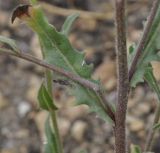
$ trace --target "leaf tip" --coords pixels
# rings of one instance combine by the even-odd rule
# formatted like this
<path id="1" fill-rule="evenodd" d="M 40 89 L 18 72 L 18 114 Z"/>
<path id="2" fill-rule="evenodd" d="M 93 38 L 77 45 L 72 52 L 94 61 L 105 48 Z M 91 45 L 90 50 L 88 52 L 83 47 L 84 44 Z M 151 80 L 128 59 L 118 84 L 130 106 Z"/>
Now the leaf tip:
<path id="1" fill-rule="evenodd" d="M 20 17 L 24 16 L 30 17 L 30 15 L 29 11 L 30 13 L 29 8 L 32 6 L 28 4 L 23 4 L 25 5 L 20 5 L 16 7 L 13 11 L 11 18 L 11 22 L 13 25 L 13 21 L 14 22 L 16 18 L 22 18 Z"/>

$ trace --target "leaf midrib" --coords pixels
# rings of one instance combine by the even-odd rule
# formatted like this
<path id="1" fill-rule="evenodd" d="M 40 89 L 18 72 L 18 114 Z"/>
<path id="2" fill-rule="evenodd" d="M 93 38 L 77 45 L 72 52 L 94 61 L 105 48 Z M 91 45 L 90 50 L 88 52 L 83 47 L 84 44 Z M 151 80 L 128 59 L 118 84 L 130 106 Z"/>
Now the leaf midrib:
<path id="1" fill-rule="evenodd" d="M 50 42 L 53 47 L 55 46 L 56 50 L 57 48 L 56 52 L 58 52 L 62 57 L 68 66 L 73 72 L 74 73 L 78 75 L 79 75 L 76 71 L 75 69 L 69 61 L 68 63 L 68 60 L 63 54 L 59 48 L 58 49 L 57 45 L 54 45 L 54 43 L 52 39 L 50 37 L 47 32 L 42 29 L 44 28 L 39 25 L 41 24 L 38 24 L 37 19 L 36 21 L 33 17 L 32 19 L 40 29 L 42 33 L 43 32 L 45 36 L 46 34 L 46 36 Z M 45 52 L 44 53 L 46 56 Z"/>

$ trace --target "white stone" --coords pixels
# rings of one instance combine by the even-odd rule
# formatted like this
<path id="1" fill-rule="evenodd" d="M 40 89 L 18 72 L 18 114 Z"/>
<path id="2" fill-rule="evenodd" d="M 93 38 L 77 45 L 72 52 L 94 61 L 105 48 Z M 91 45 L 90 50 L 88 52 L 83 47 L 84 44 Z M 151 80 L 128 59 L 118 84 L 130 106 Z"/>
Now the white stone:
<path id="1" fill-rule="evenodd" d="M 73 126 L 71 130 L 71 133 L 74 138 L 78 141 L 82 141 L 83 139 L 84 134 L 87 127 L 87 123 L 86 123 L 83 121 L 76 121 Z"/>
<path id="2" fill-rule="evenodd" d="M 18 109 L 18 113 L 20 116 L 21 117 L 25 117 L 26 114 L 30 111 L 31 107 L 31 104 L 30 106 L 29 102 L 22 101 L 21 104 L 20 102 L 17 108 Z"/>

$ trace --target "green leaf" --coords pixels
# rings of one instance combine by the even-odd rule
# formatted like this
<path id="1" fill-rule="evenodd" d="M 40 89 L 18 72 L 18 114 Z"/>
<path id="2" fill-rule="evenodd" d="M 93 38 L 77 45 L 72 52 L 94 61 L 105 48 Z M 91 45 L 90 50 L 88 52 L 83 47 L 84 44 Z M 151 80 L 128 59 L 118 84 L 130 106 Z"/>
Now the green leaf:
<path id="1" fill-rule="evenodd" d="M 51 97 L 46 88 L 43 82 L 39 90 L 38 94 L 38 98 L 39 104 L 42 109 L 49 110 L 57 110 L 57 107 L 54 105 L 52 97 Z"/>
<path id="2" fill-rule="evenodd" d="M 69 40 L 66 35 L 62 32 L 58 32 L 54 26 L 48 23 L 48 20 L 47 20 L 39 6 L 30 7 L 29 17 L 23 18 L 23 19 L 27 24 L 30 27 L 36 32 L 39 38 L 40 44 L 41 46 L 44 59 L 47 63 L 55 65 L 65 70 L 89 80 L 92 81 L 91 74 L 92 70 L 92 66 L 86 64 L 85 61 L 84 57 L 84 53 L 80 52 L 73 48 Z M 112 122 L 111 120 L 105 112 L 104 108 L 99 104 L 99 100 L 98 96 L 94 92 L 87 89 L 78 84 L 75 84 L 75 88 L 72 90 L 77 99 L 77 103 L 80 104 L 85 104 L 89 106 L 90 106 L 91 110 L 95 111 L 97 113 L 106 121 L 106 120 Z M 66 24 L 66 28 L 68 23 L 69 26 L 71 21 Z"/>
<path id="3" fill-rule="evenodd" d="M 131 153 L 142 153 L 140 147 L 137 145 L 133 145 L 132 143 L 131 148 Z"/>
<path id="4" fill-rule="evenodd" d="M 153 130 L 160 130 L 160 123 L 158 123 L 153 126 Z"/>
<path id="5" fill-rule="evenodd" d="M 157 81 L 156 80 L 153 74 L 153 70 L 151 64 L 149 64 L 148 68 L 145 73 L 144 77 L 150 87 L 154 90 L 157 95 L 159 101 L 160 103 L 160 88 Z"/>
<path id="6" fill-rule="evenodd" d="M 47 140 L 45 146 L 45 153 L 59 153 L 57 152 L 58 148 L 57 150 L 56 140 L 55 136 L 51 127 L 49 117 L 50 119 L 49 115 L 45 123 L 45 132 Z"/>
<path id="7" fill-rule="evenodd" d="M 54 26 L 50 25 L 47 20 L 40 8 L 39 6 L 35 6 L 31 8 L 33 9 L 29 15 L 32 17 L 26 17 L 27 24 L 36 32 L 39 38 L 45 60 L 50 64 L 54 64 L 64 69 L 72 72 L 86 78 L 90 78 L 91 77 L 92 67 L 87 65 L 84 60 L 84 53 L 82 53 L 73 48 L 67 37 L 62 33 L 57 31 Z"/>
<path id="8" fill-rule="evenodd" d="M 159 39 L 160 41 L 160 10 L 160 6 L 157 7 L 159 7 L 152 26 L 148 36 L 147 41 L 144 47 L 143 52 L 141 57 L 139 58 L 138 63 L 136 67 L 136 70 L 131 81 L 131 86 L 134 87 L 135 87 L 137 83 L 145 81 L 144 80 L 144 76 L 148 68 L 150 62 L 153 61 L 160 61 L 160 56 L 158 52 L 159 52 L 160 46 Z"/>
<path id="9" fill-rule="evenodd" d="M 76 14 L 75 14 L 68 16 L 64 23 L 62 27 L 61 32 L 62 33 L 67 36 L 68 36 L 72 25 L 75 20 L 76 20 L 79 15 L 77 12 Z"/>
<path id="10" fill-rule="evenodd" d="M 106 115 L 106 113 L 99 103 L 99 101 L 98 103 L 99 99 L 97 95 L 96 96 L 95 92 L 91 91 L 90 90 L 83 87 L 79 85 L 77 85 L 73 88 L 75 89 L 71 89 L 73 94 L 75 95 L 77 102 L 78 105 L 85 104 L 89 106 L 90 110 L 90 112 L 96 112 L 101 118 L 107 122 L 112 123 L 113 123 L 111 119 L 110 120 L 109 116 Z"/>
<path id="11" fill-rule="evenodd" d="M 3 37 L 5 36 L 0 36 L 0 42 L 6 44 L 13 49 L 13 51 L 17 53 L 18 51 L 19 53 L 19 50 L 14 40 L 9 38 Z"/>

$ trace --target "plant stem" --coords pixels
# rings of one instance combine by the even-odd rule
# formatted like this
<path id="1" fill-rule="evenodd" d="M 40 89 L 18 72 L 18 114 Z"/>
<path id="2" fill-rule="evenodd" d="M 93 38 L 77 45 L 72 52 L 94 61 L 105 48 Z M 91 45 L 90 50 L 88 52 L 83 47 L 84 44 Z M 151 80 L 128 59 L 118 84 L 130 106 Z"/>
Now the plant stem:
<path id="1" fill-rule="evenodd" d="M 45 82 L 46 80 L 47 89 L 51 97 L 52 97 L 52 73 L 49 71 L 51 70 L 45 69 L 45 80 L 46 78 Z"/>
<path id="2" fill-rule="evenodd" d="M 58 153 L 63 153 L 63 149 L 61 140 L 59 132 L 59 130 L 57 122 L 57 116 L 56 118 L 57 115 L 55 111 L 53 110 L 50 111 L 50 112 L 52 123 L 54 130 L 55 138 L 58 149 Z"/>
<path id="3" fill-rule="evenodd" d="M 99 100 L 101 105 L 105 110 L 106 114 L 111 118 L 114 123 L 115 123 L 115 114 L 110 104 L 108 102 L 106 106 L 104 102 L 106 101 L 105 96 L 103 92 L 103 91 L 100 90 L 99 92 L 95 92 L 99 98 L 101 100 Z"/>
<path id="4" fill-rule="evenodd" d="M 125 0 L 115 0 L 115 6 L 116 14 L 115 18 L 116 28 L 116 42 L 117 62 L 117 68 L 118 78 L 117 82 L 118 86 L 118 94 L 116 110 L 115 119 L 116 117 L 115 132 L 115 152 L 118 153 L 125 153 L 127 152 L 126 147 L 127 149 L 126 136 L 126 114 L 128 98 L 129 85 L 128 74 L 127 52 L 126 41 L 126 37 L 125 10 Z"/>
<path id="5" fill-rule="evenodd" d="M 56 66 L 52 64 L 52 65 L 47 63 L 47 62 L 44 61 L 25 53 L 19 52 L 21 53 L 14 53 L 14 51 L 6 49 L 7 48 L 0 48 L 0 54 L 3 55 L 8 55 L 13 56 L 26 60 L 35 64 L 46 68 L 52 70 L 52 71 L 57 73 L 68 78 L 77 83 L 81 84 L 81 85 L 94 91 L 99 91 L 100 89 L 99 85 L 96 84 L 86 79 L 82 78 L 81 77 L 70 72 Z"/>
<path id="6" fill-rule="evenodd" d="M 153 124 L 149 132 L 149 133 L 146 144 L 145 148 L 145 152 L 150 151 L 151 151 L 153 145 L 154 139 L 154 137 L 156 130 L 153 129 L 153 127 L 157 122 L 158 124 L 158 122 L 160 118 L 160 104 L 158 104 L 158 106 L 156 110 L 154 119 Z"/>
<path id="7" fill-rule="evenodd" d="M 55 139 L 57 147 L 57 153 L 63 153 L 62 145 L 60 137 L 59 130 L 57 122 L 56 111 L 52 109 L 53 110 L 49 110 L 50 116 L 51 114 L 52 123 L 54 131 Z M 51 97 L 52 97 L 52 71 L 51 71 L 47 69 L 45 71 L 45 76 L 47 89 Z M 53 101 L 54 103 L 54 100 Z"/>
<path id="8" fill-rule="evenodd" d="M 148 36 L 150 30 L 154 19 L 159 6 L 160 0 L 154 0 L 150 15 L 149 16 L 142 35 L 141 40 L 140 40 L 135 52 L 136 52 L 135 56 L 134 56 L 133 60 L 129 69 L 129 80 L 130 82 L 132 78 L 136 68 L 139 58 L 141 55 L 146 42 L 147 42 Z"/>
<path id="9" fill-rule="evenodd" d="M 103 102 L 103 106 L 105 106 L 105 107 L 108 112 L 109 117 L 114 121 L 114 113 L 111 108 L 111 107 L 107 101 L 104 97 L 104 95 L 100 86 L 86 79 L 82 78 L 81 77 L 74 74 L 70 72 L 66 71 L 65 70 L 54 65 L 49 64 L 44 61 L 34 57 L 31 55 L 24 53 L 20 52 L 18 53 L 14 53 L 14 51 L 6 49 L 7 48 L 0 48 L 0 54 L 3 55 L 8 55 L 17 57 L 33 63 L 46 68 L 61 75 L 66 77 L 79 84 L 97 93 L 101 98 Z"/>

